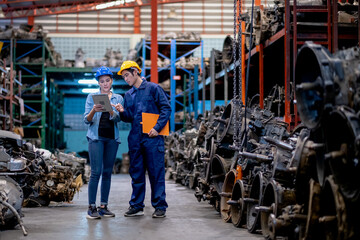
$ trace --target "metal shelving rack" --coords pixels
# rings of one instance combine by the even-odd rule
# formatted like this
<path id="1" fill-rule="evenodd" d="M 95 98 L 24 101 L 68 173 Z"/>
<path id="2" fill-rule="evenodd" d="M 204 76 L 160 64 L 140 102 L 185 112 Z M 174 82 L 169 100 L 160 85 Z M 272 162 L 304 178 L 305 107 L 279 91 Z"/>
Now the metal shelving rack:
<path id="1" fill-rule="evenodd" d="M 32 40 L 12 39 L 14 47 L 13 51 L 14 53 L 13 63 L 16 69 L 22 71 L 23 84 L 26 84 L 26 87 L 22 89 L 22 95 L 24 100 L 25 112 L 26 116 L 33 116 L 36 120 L 31 120 L 23 125 L 24 131 L 24 139 L 32 141 L 41 140 L 41 147 L 49 149 L 53 148 L 52 143 L 51 134 L 47 134 L 47 130 L 52 127 L 49 124 L 48 114 L 50 101 L 49 94 L 49 83 L 46 78 L 45 71 L 46 59 L 50 59 L 54 64 L 55 62 L 50 52 L 49 48 L 44 40 Z M 27 57 L 38 60 L 36 62 L 22 61 Z"/>
<path id="2" fill-rule="evenodd" d="M 19 71 L 18 79 L 14 77 L 14 71 L 13 64 L 10 60 L 10 70 L 6 70 L 6 62 L 4 61 L 2 66 L 0 66 L 0 74 L 4 74 L 3 78 L 4 80 L 2 85 L 0 88 L 0 104 L 2 112 L 0 115 L 0 118 L 2 118 L 2 124 L 1 129 L 4 130 L 14 131 L 15 126 L 21 126 L 22 121 L 21 120 L 22 111 L 23 105 L 23 101 L 21 97 L 21 89 L 22 85 L 21 80 L 21 71 Z M 12 48 L 12 42 L 9 40 L 1 40 L 1 42 L 5 43 L 3 47 L 4 49 L 8 47 Z M 6 77 L 9 73 L 9 82 L 6 82 Z M 12 59 L 12 51 L 10 54 L 10 59 Z"/>
<path id="3" fill-rule="evenodd" d="M 46 129 L 46 135 L 49 142 L 47 144 L 48 149 L 52 151 L 64 145 L 64 117 L 63 113 L 64 103 L 63 93 L 60 92 L 55 83 L 54 80 L 49 80 L 49 88 L 48 92 L 49 102 L 47 110 L 46 115 L 48 126 Z"/>
<path id="4" fill-rule="evenodd" d="M 197 118 L 198 114 L 198 93 L 199 89 L 198 84 L 198 77 L 204 69 L 203 54 L 203 41 L 193 41 L 170 39 L 172 40 L 164 40 L 158 41 L 159 51 L 157 56 L 170 60 L 170 64 L 164 67 L 158 68 L 158 73 L 165 71 L 170 71 L 170 102 L 172 110 L 170 121 L 170 131 L 176 131 L 176 124 L 183 124 L 183 122 L 175 122 L 175 113 L 178 105 L 182 108 L 188 108 L 188 112 L 194 111 L 194 117 Z M 177 67 L 176 64 L 182 57 L 186 57 L 194 53 L 200 47 L 201 55 L 201 66 L 195 66 L 194 69 L 188 69 L 181 67 Z M 143 40 L 138 48 L 138 52 L 141 52 L 142 60 L 142 71 L 141 75 L 147 79 L 151 78 L 151 75 L 145 75 L 149 72 L 150 68 L 145 66 L 145 60 L 150 59 L 151 41 Z M 180 77 L 186 75 L 189 80 L 187 87 L 182 93 L 176 95 L 176 84 L 183 85 L 183 81 L 178 81 L 174 79 L 181 73 Z M 185 95 L 187 95 L 189 100 L 187 105 L 176 99 Z M 159 76 L 159 83 L 163 80 Z"/>
<path id="5" fill-rule="evenodd" d="M 339 25 L 337 21 L 338 10 L 349 10 L 360 11 L 360 5 L 346 5 L 342 6 L 336 1 L 327 0 L 326 5 L 316 6 L 298 6 L 295 0 L 291 5 L 289 0 L 285 0 L 285 27 L 264 42 L 252 48 L 250 52 L 252 58 L 257 58 L 257 64 L 251 66 L 257 68 L 259 78 L 258 89 L 260 103 L 260 107 L 264 107 L 264 86 L 268 80 L 264 73 L 266 66 L 269 62 L 264 60 L 264 56 L 270 56 L 272 62 L 281 59 L 283 66 L 279 66 L 279 70 L 284 71 L 282 78 L 285 88 L 285 109 L 284 120 L 290 124 L 296 125 L 300 120 L 297 114 L 296 103 L 291 101 L 296 97 L 291 95 L 292 82 L 294 78 L 294 69 L 297 55 L 297 51 L 304 42 L 310 40 L 323 45 L 327 46 L 330 51 L 334 52 L 341 46 L 340 41 L 359 41 L 360 37 L 359 25 L 356 32 L 339 33 Z M 319 34 L 315 34 L 310 32 L 306 32 L 306 28 L 299 31 L 296 15 L 298 12 L 309 13 L 327 13 L 325 22 L 319 23 L 324 29 L 323 33 Z M 202 89 L 204 85 L 208 85 L 218 79 L 225 76 L 228 72 L 233 71 L 235 67 L 239 66 L 240 62 L 235 62 L 225 69 L 207 78 L 204 82 L 199 85 L 199 89 Z M 246 61 L 250 55 L 242 50 L 242 78 L 242 92 L 245 93 L 245 85 Z M 281 50 L 284 54 L 271 55 L 270 50 L 273 46 L 277 46 L 276 48 Z M 245 49 L 245 37 L 243 34 L 242 39 L 242 49 Z M 245 29 L 245 23 L 242 21 L 242 29 Z M 245 94 L 242 94 L 242 99 L 245 103 Z M 257 6 L 261 6 L 261 1 L 257 1 Z M 360 22 L 360 17 L 358 14 L 358 25 Z"/>

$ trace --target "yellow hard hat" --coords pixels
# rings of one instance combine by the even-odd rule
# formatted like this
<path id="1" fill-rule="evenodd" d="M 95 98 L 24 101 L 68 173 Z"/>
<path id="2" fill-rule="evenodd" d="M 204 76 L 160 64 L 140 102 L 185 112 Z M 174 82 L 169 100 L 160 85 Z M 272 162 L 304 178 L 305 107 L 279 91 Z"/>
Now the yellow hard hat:
<path id="1" fill-rule="evenodd" d="M 137 63 L 133 61 L 124 61 L 122 64 L 120 69 L 117 74 L 120 75 L 122 74 L 122 71 L 128 69 L 133 68 L 137 68 L 139 72 L 140 73 L 141 73 L 141 69 Z"/>

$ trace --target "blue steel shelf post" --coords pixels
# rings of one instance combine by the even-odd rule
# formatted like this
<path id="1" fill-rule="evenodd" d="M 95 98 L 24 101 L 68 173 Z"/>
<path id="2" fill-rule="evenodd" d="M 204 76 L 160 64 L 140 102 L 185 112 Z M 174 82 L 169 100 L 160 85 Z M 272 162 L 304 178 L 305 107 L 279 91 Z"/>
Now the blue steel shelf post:
<path id="1" fill-rule="evenodd" d="M 194 111 L 195 115 L 194 116 L 196 120 L 198 117 L 198 65 L 195 65 L 194 70 Z"/>
<path id="2" fill-rule="evenodd" d="M 175 91 L 176 87 L 176 83 L 174 77 L 176 74 L 176 68 L 175 64 L 176 60 L 176 40 L 172 39 L 171 42 L 170 57 L 171 61 L 170 74 L 170 86 L 171 90 L 170 94 L 171 104 L 171 108 L 172 110 L 170 120 L 170 129 L 173 133 L 175 130 L 175 120 L 176 104 L 175 102 L 176 98 L 176 93 Z"/>
<path id="3" fill-rule="evenodd" d="M 203 53 L 203 49 L 204 47 L 203 40 L 201 40 L 201 71 L 202 80 L 203 86 L 205 86 L 205 74 L 204 63 L 203 58 L 204 60 Z M 202 104 L 201 113 L 204 114 L 205 112 L 205 101 L 206 99 L 205 92 L 206 94 L 205 87 L 203 87 L 202 90 Z M 198 82 L 197 85 L 198 87 Z"/>
<path id="4" fill-rule="evenodd" d="M 188 111 L 187 111 L 190 115 L 191 111 L 192 97 L 192 80 L 194 79 L 192 74 L 190 72 L 189 77 L 189 81 L 187 89 L 185 89 L 183 90 L 185 91 L 187 90 L 188 92 Z M 184 91 L 184 95 L 186 95 L 186 94 Z M 184 108 L 186 106 L 185 104 Z"/>
<path id="5" fill-rule="evenodd" d="M 175 63 L 180 60 L 180 58 L 188 56 L 193 53 L 197 48 L 201 48 L 201 71 L 204 72 L 203 51 L 203 41 L 197 42 L 182 42 L 175 39 L 171 39 L 170 42 L 166 41 L 162 42 L 158 42 L 159 45 L 170 45 L 170 57 L 169 57 L 158 51 L 158 55 L 163 58 L 170 60 L 170 64 L 164 67 L 158 68 L 158 72 L 165 70 L 170 70 L 170 100 L 171 104 L 172 112 L 170 116 L 170 130 L 175 132 L 175 127 L 177 123 L 175 121 L 175 115 L 177 103 L 184 108 L 188 108 L 188 112 L 196 111 L 195 115 L 197 119 L 198 113 L 198 92 L 202 87 L 199 86 L 198 82 L 199 66 L 196 66 L 192 73 L 191 70 L 180 67 L 179 68 L 186 72 L 189 76 L 190 81 L 188 86 L 186 90 L 180 95 L 176 95 L 176 80 L 173 78 L 176 74 L 176 67 Z M 142 66 L 142 72 L 141 76 L 147 79 L 151 77 L 152 74 L 146 75 L 146 71 L 150 67 L 146 67 L 145 63 L 146 57 L 146 51 L 151 51 L 151 42 L 142 39 L 142 48 L 141 55 L 143 59 Z M 193 49 L 185 53 L 180 56 L 177 56 L 178 45 L 181 52 L 181 46 L 195 46 Z M 189 104 L 184 105 L 184 104 L 176 100 L 180 96 L 188 94 L 189 98 Z M 192 86 L 192 81 L 193 79 L 195 82 Z M 203 106 L 205 106 L 205 102 L 203 102 Z"/>
<path id="6" fill-rule="evenodd" d="M 146 76 L 146 67 L 145 63 L 146 57 L 146 41 L 144 37 L 142 40 L 142 59 L 143 57 L 142 62 L 142 69 L 141 76 L 144 77 Z"/>

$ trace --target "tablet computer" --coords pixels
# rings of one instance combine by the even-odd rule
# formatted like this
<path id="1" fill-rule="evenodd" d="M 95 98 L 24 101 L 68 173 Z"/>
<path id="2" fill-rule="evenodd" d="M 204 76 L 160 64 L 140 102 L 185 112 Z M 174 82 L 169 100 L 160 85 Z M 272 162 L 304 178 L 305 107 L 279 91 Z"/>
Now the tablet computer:
<path id="1" fill-rule="evenodd" d="M 100 104 L 104 107 L 103 108 L 102 112 L 109 112 L 113 110 L 109 99 L 108 94 L 99 94 L 95 95 L 92 95 L 94 103 L 95 104 Z"/>

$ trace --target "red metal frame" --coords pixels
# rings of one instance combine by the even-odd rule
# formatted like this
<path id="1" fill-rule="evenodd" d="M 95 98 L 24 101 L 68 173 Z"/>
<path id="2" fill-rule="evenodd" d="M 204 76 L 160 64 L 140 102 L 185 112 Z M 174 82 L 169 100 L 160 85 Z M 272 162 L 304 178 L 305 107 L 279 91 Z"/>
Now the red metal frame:
<path id="1" fill-rule="evenodd" d="M 202 0 L 202 13 L 203 17 L 202 20 L 202 24 L 203 28 L 202 33 L 205 33 L 205 0 Z"/>
<path id="2" fill-rule="evenodd" d="M 121 11 L 119 7 L 118 12 L 118 33 L 122 32 L 121 31 Z"/>
<path id="3" fill-rule="evenodd" d="M 285 26 L 284 47 L 284 64 L 285 94 L 285 110 L 284 121 L 290 124 L 291 120 L 290 105 L 291 98 L 290 100 L 290 40 L 291 36 L 290 33 L 291 29 L 290 22 L 290 2 L 291 1 L 287 0 L 285 2 Z"/>
<path id="4" fill-rule="evenodd" d="M 56 15 L 56 32 L 58 32 L 58 17 L 59 17 L 57 13 Z"/>
<path id="5" fill-rule="evenodd" d="M 223 34 L 224 33 L 224 29 L 223 24 L 224 26 L 223 21 L 224 10 L 223 3 L 224 3 L 223 0 L 221 0 L 221 33 Z"/>
<path id="6" fill-rule="evenodd" d="M 79 13 L 77 13 L 76 16 L 76 31 L 78 34 L 79 30 Z M 98 24 L 99 26 L 99 21 Z M 99 30 L 99 27 L 98 28 Z"/>
<path id="7" fill-rule="evenodd" d="M 10 19 L 17 18 L 21 18 L 31 16 L 39 16 L 59 14 L 92 11 L 97 11 L 96 6 L 100 4 L 113 1 L 111 0 L 89 0 L 77 1 L 61 2 L 60 0 L 56 3 L 46 4 L 39 4 L 28 6 L 18 7 L 14 7 L 2 8 L 5 18 Z M 136 2 L 105 8 L 104 9 L 128 8 L 132 8 L 136 6 L 150 6 L 153 1 L 150 0 L 142 1 L 137 0 Z M 193 0 L 157 0 L 157 4 L 176 3 L 188 2 Z M 25 2 L 35 2 L 41 0 L 29 1 L 26 0 L 22 1 L 16 1 L 0 0 L 0 4 L 13 4 Z"/>
<path id="8" fill-rule="evenodd" d="M 337 3 L 338 2 L 334 1 L 333 12 L 332 11 L 332 6 L 330 0 L 327 0 L 327 6 L 297 6 L 297 0 L 293 0 L 292 13 L 293 19 L 292 26 L 293 32 L 292 36 L 293 44 L 293 50 L 292 55 L 293 65 L 292 78 L 294 82 L 295 76 L 295 69 L 298 47 L 304 44 L 307 39 L 315 40 L 317 44 L 327 45 L 329 52 L 337 48 L 338 41 L 337 24 L 337 17 L 330 18 L 333 13 L 333 16 L 337 16 Z M 320 33 L 316 34 L 312 33 L 298 33 L 297 26 L 297 16 L 296 18 L 298 12 L 308 12 L 327 13 L 327 33 Z M 285 100 L 285 118 L 286 122 L 291 123 L 291 122 L 296 126 L 300 121 L 299 117 L 297 113 L 297 108 L 295 103 L 294 105 L 293 113 L 289 113 L 291 109 L 286 106 L 291 104 L 286 102 L 291 99 L 290 92 L 285 84 L 286 99 Z M 286 19 L 286 24 L 290 25 L 290 19 Z M 286 79 L 285 83 L 290 83 L 290 79 L 288 80 Z M 291 114 L 293 114 L 294 119 L 291 118 Z M 289 2 L 287 0 L 286 3 L 290 6 Z M 288 64 L 287 59 L 284 65 Z M 303 39 L 298 42 L 298 38 Z M 292 9 L 289 7 L 289 12 Z M 284 69 L 287 71 L 288 67 Z M 290 60 L 290 56 L 285 56 L 288 57 Z M 333 33 L 332 30 L 332 25 L 333 27 Z M 284 74 L 287 76 L 287 73 Z"/>
<path id="9" fill-rule="evenodd" d="M 100 31 L 100 13 L 98 10 L 97 15 L 97 33 L 101 32 Z"/>
<path id="10" fill-rule="evenodd" d="M 164 34 L 164 12 L 163 5 L 161 5 L 161 34 Z"/>
<path id="11" fill-rule="evenodd" d="M 140 8 L 141 7 L 138 6 L 134 7 L 134 34 L 139 34 L 141 32 L 140 29 Z"/>
<path id="12" fill-rule="evenodd" d="M 264 50 L 263 44 L 259 44 L 261 45 L 257 46 L 257 49 L 259 53 L 259 100 L 260 108 L 263 109 L 264 107 L 264 65 L 263 60 L 264 54 L 263 50 Z"/>
<path id="13" fill-rule="evenodd" d="M 33 26 L 34 24 L 34 16 L 29 16 L 28 19 L 28 25 L 29 25 Z M 33 28 L 29 31 L 32 32 Z"/>
<path id="14" fill-rule="evenodd" d="M 333 17 L 332 21 L 333 29 L 333 36 L 337 37 L 333 39 L 333 50 L 334 52 L 338 50 L 338 23 L 337 18 Z M 338 12 L 337 1 L 333 0 L 334 1 L 333 8 L 333 16 L 337 16 Z"/>
<path id="15" fill-rule="evenodd" d="M 295 68 L 298 46 L 304 44 L 307 39 L 315 40 L 316 43 L 326 45 L 330 51 L 336 51 L 338 47 L 338 39 L 353 39 L 357 37 L 360 39 L 360 15 L 357 35 L 338 35 L 337 22 L 337 1 L 333 1 L 327 0 L 327 6 L 296 6 L 296 0 L 293 0 L 294 4 L 292 7 L 290 4 L 290 0 L 285 0 L 285 27 L 280 31 L 265 41 L 265 43 L 256 46 L 255 48 L 251 49 L 251 54 L 252 56 L 259 52 L 259 83 L 260 105 L 263 109 L 264 91 L 264 64 L 263 60 L 264 54 L 264 49 L 284 36 L 284 75 L 285 97 L 285 108 L 284 121 L 288 123 L 290 129 L 296 126 L 301 121 L 297 113 L 297 108 L 296 104 L 291 105 L 291 78 L 295 80 Z M 327 13 L 327 18 L 326 33 L 319 34 L 309 33 L 298 33 L 296 15 L 299 12 L 320 12 Z M 245 37 L 243 34 L 242 39 L 242 92 L 245 93 L 245 73 L 246 65 L 245 60 L 249 57 L 249 53 L 245 54 Z M 242 29 L 245 29 L 245 23 L 242 21 Z M 291 39 L 293 44 L 292 55 L 291 54 Z M 245 96 L 243 93 L 242 98 L 243 102 L 245 102 Z M 293 22 L 290 21 L 291 14 L 293 14 Z M 258 4 L 260 0 L 256 0 L 256 4 Z M 293 66 L 293 70 L 291 73 L 291 66 Z M 360 6 L 358 6 L 359 12 L 360 10 Z M 292 57 L 292 64 L 291 61 L 291 55 Z"/>
<path id="16" fill-rule="evenodd" d="M 156 1 L 152 1 L 151 6 L 151 30 L 152 28 L 151 35 L 151 82 L 158 83 L 158 72 L 157 63 L 158 53 L 157 30 L 157 7 L 158 3 Z"/>
<path id="17" fill-rule="evenodd" d="M 185 15 L 184 11 L 185 13 L 184 8 L 184 3 L 182 3 L 182 22 L 181 20 L 182 26 L 182 32 L 185 32 L 184 28 L 185 30 L 184 21 L 184 13 Z"/>

